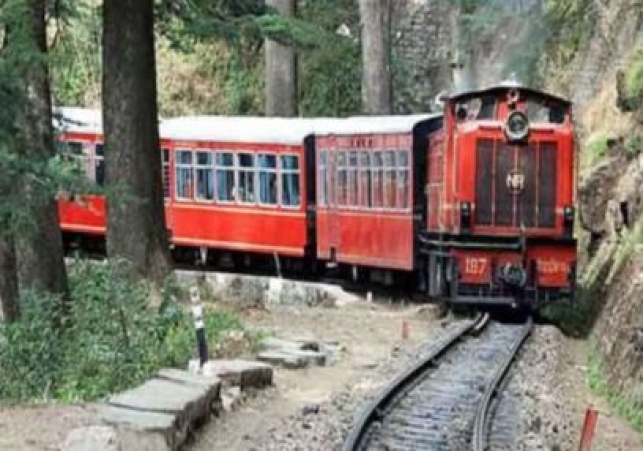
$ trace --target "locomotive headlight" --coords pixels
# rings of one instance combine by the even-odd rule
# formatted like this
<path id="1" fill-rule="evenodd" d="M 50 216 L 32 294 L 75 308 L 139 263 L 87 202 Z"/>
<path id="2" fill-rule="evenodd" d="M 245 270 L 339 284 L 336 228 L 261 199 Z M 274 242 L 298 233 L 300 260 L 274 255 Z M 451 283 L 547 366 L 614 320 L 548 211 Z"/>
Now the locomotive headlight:
<path id="1" fill-rule="evenodd" d="M 523 113 L 519 111 L 515 111 L 508 115 L 505 127 L 505 133 L 509 141 L 519 141 L 524 140 L 528 136 L 529 132 L 529 122 L 527 116 Z"/>

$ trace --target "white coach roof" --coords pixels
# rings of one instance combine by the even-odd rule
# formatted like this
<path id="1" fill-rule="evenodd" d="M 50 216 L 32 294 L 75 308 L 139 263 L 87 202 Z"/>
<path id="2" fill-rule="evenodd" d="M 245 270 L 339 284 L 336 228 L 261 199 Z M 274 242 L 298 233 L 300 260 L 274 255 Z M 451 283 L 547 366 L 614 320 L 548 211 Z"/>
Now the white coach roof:
<path id="1" fill-rule="evenodd" d="M 161 123 L 160 133 L 162 138 L 183 141 L 263 143 L 271 143 L 293 145 L 300 145 L 308 135 L 335 135 L 385 133 L 409 133 L 418 122 L 441 115 L 426 115 L 388 116 L 359 116 L 340 119 L 336 118 L 288 118 L 254 117 L 200 116 L 175 118 L 166 120 Z"/>
<path id="2" fill-rule="evenodd" d="M 386 134 L 411 132 L 416 124 L 427 119 L 438 118 L 441 114 L 421 114 L 417 115 L 371 116 L 357 116 L 345 118 L 286 118 L 239 116 L 190 116 L 173 118 L 159 121 L 161 139 L 170 139 L 180 141 L 227 142 L 250 143 L 269 143 L 293 145 L 301 145 L 304 139 L 310 135 Z M 74 107 L 58 107 L 53 109 L 54 127 L 61 132 L 69 132 L 102 134 L 102 115 L 100 110 Z"/>
<path id="3" fill-rule="evenodd" d="M 102 115 L 101 110 L 76 107 L 57 107 L 53 109 L 53 124 L 55 129 L 60 132 L 72 132 L 85 133 L 102 134 Z"/>

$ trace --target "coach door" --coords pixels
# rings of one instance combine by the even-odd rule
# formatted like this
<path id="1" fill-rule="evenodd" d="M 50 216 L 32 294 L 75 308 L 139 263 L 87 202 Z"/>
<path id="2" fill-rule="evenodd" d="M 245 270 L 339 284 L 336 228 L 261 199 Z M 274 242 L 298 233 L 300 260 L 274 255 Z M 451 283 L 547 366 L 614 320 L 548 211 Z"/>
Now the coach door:
<path id="1" fill-rule="evenodd" d="M 335 261 L 340 244 L 341 227 L 337 201 L 338 199 L 338 167 L 341 163 L 339 160 L 340 156 L 337 150 L 335 137 L 330 137 L 330 148 L 327 174 L 329 191 L 328 208 L 327 234 L 329 243 L 330 258 L 331 262 Z"/>

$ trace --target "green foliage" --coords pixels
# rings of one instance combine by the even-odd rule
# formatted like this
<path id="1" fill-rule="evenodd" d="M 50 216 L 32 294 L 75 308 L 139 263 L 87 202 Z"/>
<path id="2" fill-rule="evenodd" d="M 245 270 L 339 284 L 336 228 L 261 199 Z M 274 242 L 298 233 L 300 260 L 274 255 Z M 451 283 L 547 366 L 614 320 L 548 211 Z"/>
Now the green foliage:
<path id="1" fill-rule="evenodd" d="M 632 99 L 639 99 L 643 93 L 643 52 L 639 52 L 629 67 L 626 73 L 626 84 L 625 88 L 626 90 L 625 94 Z"/>
<path id="2" fill-rule="evenodd" d="M 104 264 L 76 262 L 70 275 L 71 311 L 63 332 L 58 333 L 54 327 L 57 311 L 56 298 L 30 293 L 22 299 L 24 318 L 16 324 L 0 326 L 0 337 L 4 336 L 0 349 L 0 399 L 16 401 L 56 399 L 64 401 L 93 400 L 138 384 L 162 366 L 185 366 L 196 350 L 192 319 L 173 298 L 179 294 L 175 283 L 168 283 L 163 292 L 163 301 L 159 309 L 150 308 L 148 285 L 133 280 L 127 263 L 109 261 Z M 242 329 L 238 318 L 226 312 L 213 312 L 206 315 L 205 324 L 210 350 L 214 350 L 224 331 Z"/>
<path id="3" fill-rule="evenodd" d="M 609 144 L 610 138 L 606 135 L 599 135 L 593 137 L 588 141 L 587 146 L 587 150 L 591 158 L 591 162 L 593 163 L 602 159 L 606 156 L 609 149 Z"/>
<path id="4" fill-rule="evenodd" d="M 583 338 L 589 335 L 600 311 L 602 305 L 601 301 L 602 293 L 600 289 L 597 285 L 592 284 L 585 286 L 579 284 L 574 301 L 572 302 L 548 304 L 538 313 L 546 322 L 554 324 L 566 335 L 578 338 Z"/>
<path id="5" fill-rule="evenodd" d="M 317 45 L 313 48 L 300 53 L 299 59 L 300 63 L 299 86 L 300 112 L 305 116 L 345 116 L 359 113 L 361 109 L 361 50 L 358 39 L 359 33 L 359 15 L 354 2 L 350 0 L 320 0 L 313 2 L 308 2 L 298 11 L 302 21 L 314 22 L 326 32 L 316 35 Z M 334 32 L 344 25 L 355 38 L 339 36 Z"/>
<path id="6" fill-rule="evenodd" d="M 96 106 L 100 105 L 101 61 L 102 17 L 100 7 L 93 2 L 87 1 L 77 1 L 72 4 L 68 2 L 61 2 L 68 7 L 58 11 L 54 25 L 56 29 L 56 38 L 50 48 L 52 93 L 54 97 L 54 105 L 77 105 Z"/>
<path id="7" fill-rule="evenodd" d="M 607 398 L 612 407 L 614 408 L 618 415 L 624 418 L 639 432 L 643 432 L 643 398 L 642 394 L 632 397 L 628 397 L 620 393 L 616 390 L 610 387 L 603 374 L 603 369 L 598 355 L 595 349 L 592 349 L 588 361 L 587 381 L 591 389 L 598 395 Z"/>
<path id="8" fill-rule="evenodd" d="M 625 154 L 628 160 L 632 160 L 638 156 L 641 152 L 643 144 L 643 140 L 639 134 L 635 132 L 628 140 L 625 146 Z"/>

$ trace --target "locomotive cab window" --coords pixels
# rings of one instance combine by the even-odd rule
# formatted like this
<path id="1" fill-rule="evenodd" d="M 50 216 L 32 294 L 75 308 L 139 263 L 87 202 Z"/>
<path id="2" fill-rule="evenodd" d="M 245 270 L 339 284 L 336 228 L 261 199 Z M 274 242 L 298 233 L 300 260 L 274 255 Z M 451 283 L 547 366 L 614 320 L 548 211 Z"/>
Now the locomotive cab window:
<path id="1" fill-rule="evenodd" d="M 531 123 L 546 123 L 561 124 L 565 122 L 566 109 L 564 105 L 560 102 L 546 100 L 536 96 L 532 96 L 527 99 L 525 112 L 528 118 Z"/>
<path id="2" fill-rule="evenodd" d="M 457 103 L 455 107 L 455 114 L 458 121 L 462 122 L 476 120 L 492 120 L 496 119 L 498 101 L 495 95 L 484 95 L 482 96 L 470 98 Z"/>
<path id="3" fill-rule="evenodd" d="M 281 188 L 281 205 L 287 207 L 291 207 L 295 208 L 300 206 L 300 186 L 299 163 L 299 157 L 296 155 L 280 155 Z"/>

